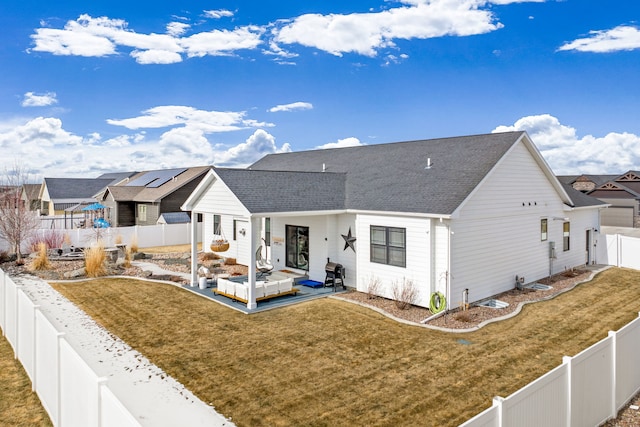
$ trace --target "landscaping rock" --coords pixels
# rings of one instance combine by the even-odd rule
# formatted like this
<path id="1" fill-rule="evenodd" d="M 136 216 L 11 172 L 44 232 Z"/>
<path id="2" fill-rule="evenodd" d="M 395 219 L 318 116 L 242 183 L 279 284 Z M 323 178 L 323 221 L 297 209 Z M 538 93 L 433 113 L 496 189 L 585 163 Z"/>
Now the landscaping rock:
<path id="1" fill-rule="evenodd" d="M 147 259 L 147 255 L 145 253 L 141 252 L 138 252 L 133 254 L 133 258 L 134 260 Z"/>
<path id="2" fill-rule="evenodd" d="M 81 268 L 65 272 L 63 276 L 64 276 L 65 279 L 73 279 L 85 276 L 86 274 L 86 269 L 83 267 Z"/>

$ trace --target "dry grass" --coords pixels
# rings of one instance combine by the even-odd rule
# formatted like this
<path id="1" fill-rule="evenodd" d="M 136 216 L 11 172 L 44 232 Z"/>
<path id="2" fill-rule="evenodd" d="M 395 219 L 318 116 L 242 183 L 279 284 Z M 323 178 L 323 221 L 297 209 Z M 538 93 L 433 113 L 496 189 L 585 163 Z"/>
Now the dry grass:
<path id="1" fill-rule="evenodd" d="M 39 242 L 37 246 L 37 255 L 32 261 L 30 265 L 30 269 L 35 270 L 46 270 L 52 268 L 47 254 L 47 244 L 43 242 Z"/>
<path id="2" fill-rule="evenodd" d="M 31 385 L 30 380 L 19 361 L 14 359 L 13 351 L 7 340 L 0 335 L 0 425 L 7 427 L 12 426 L 53 426 L 46 412 L 43 408 L 36 394 L 31 391 Z"/>
<path id="3" fill-rule="evenodd" d="M 85 264 L 86 272 L 87 276 L 92 277 L 98 277 L 106 275 L 107 271 L 105 264 L 106 260 L 106 255 L 104 247 L 102 243 L 97 243 L 89 248 L 85 249 L 84 253 L 85 257 Z"/>
<path id="4" fill-rule="evenodd" d="M 238 426 L 327 425 L 412 425 L 455 426 L 489 407 L 494 396 L 507 396 L 561 363 L 563 355 L 574 355 L 635 318 L 640 310 L 640 272 L 622 269 L 610 269 L 600 274 L 592 281 L 549 301 L 528 305 L 515 318 L 493 324 L 473 333 L 461 334 L 448 333 L 397 323 L 371 310 L 333 299 L 323 299 L 248 316 L 226 308 L 173 286 L 126 279 L 99 280 L 99 286 L 74 283 L 54 285 L 58 290 L 80 306 L 108 329 L 144 354 L 206 402 L 213 402 L 218 411 L 232 418 Z"/>
<path id="5" fill-rule="evenodd" d="M 190 244 L 185 244 L 181 245 L 162 246 L 156 247 L 149 247 L 141 249 L 143 252 L 152 254 L 177 253 L 190 253 Z M 200 242 L 198 245 L 198 250 L 201 250 L 202 245 Z"/>

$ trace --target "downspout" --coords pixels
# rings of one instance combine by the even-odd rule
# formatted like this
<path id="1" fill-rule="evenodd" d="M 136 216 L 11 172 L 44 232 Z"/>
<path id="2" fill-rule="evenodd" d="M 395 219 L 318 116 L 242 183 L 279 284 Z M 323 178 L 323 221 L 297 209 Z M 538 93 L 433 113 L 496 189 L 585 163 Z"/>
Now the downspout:
<path id="1" fill-rule="evenodd" d="M 447 225 L 447 232 L 448 242 L 447 249 L 448 253 L 447 262 L 446 285 L 445 296 L 447 305 L 444 311 L 450 311 L 451 297 L 450 283 L 451 273 L 451 237 L 452 233 L 450 225 L 450 221 Z"/>

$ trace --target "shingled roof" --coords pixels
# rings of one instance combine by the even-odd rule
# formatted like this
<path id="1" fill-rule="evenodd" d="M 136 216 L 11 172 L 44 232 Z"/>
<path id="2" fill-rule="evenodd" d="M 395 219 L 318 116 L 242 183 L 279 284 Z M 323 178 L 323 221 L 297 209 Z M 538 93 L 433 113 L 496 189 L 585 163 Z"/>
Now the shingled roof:
<path id="1" fill-rule="evenodd" d="M 215 172 L 250 212 L 255 213 L 341 210 L 345 210 L 345 193 L 346 173 L 302 172 L 254 170 L 214 168 Z"/>
<path id="2" fill-rule="evenodd" d="M 451 214 L 465 199 L 505 154 L 522 136 L 525 132 L 508 132 L 489 134 L 383 144 L 267 155 L 249 168 L 253 171 L 264 170 L 279 171 L 318 172 L 346 174 L 344 208 L 349 209 L 375 211 L 387 211 L 438 214 L 444 215 Z M 303 199 L 310 208 L 322 202 L 322 189 L 310 190 Z M 274 185 L 264 189 L 265 196 L 274 191 L 284 192 L 293 184 L 289 179 L 281 189 Z M 429 160 L 433 166 L 428 167 Z"/>

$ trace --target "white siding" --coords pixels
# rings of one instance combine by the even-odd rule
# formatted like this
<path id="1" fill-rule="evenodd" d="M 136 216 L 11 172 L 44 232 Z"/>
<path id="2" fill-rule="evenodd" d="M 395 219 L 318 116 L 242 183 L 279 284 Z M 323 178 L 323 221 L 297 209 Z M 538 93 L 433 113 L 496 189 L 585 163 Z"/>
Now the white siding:
<path id="1" fill-rule="evenodd" d="M 195 212 L 206 213 L 210 213 L 248 217 L 249 213 L 232 192 L 219 180 L 215 180 L 209 188 L 205 191 L 192 209 Z"/>
<path id="2" fill-rule="evenodd" d="M 402 283 L 404 279 L 411 280 L 418 289 L 419 294 L 415 304 L 424 307 L 428 307 L 432 287 L 431 278 L 431 220 L 423 218 L 368 215 L 360 214 L 357 219 L 356 235 L 358 239 L 357 253 L 358 275 L 357 289 L 362 292 L 367 292 L 368 281 L 372 278 L 378 278 L 382 284 L 380 295 L 387 298 L 393 298 L 392 288 L 394 283 Z M 406 268 L 370 262 L 370 225 L 406 228 Z"/>
<path id="3" fill-rule="evenodd" d="M 549 181 L 524 145 L 520 143 L 501 160 L 484 182 L 461 209 L 460 216 L 452 221 L 452 237 L 451 296 L 450 307 L 456 307 L 461 301 L 463 289 L 468 288 L 470 302 L 477 301 L 513 288 L 515 284 L 515 275 L 524 276 L 527 283 L 549 275 L 549 241 L 555 241 L 558 259 L 554 261 L 553 270 L 554 274 L 566 267 L 573 267 L 585 263 L 585 228 L 597 227 L 598 217 L 597 210 L 567 212 L 562 201 Z M 569 217 L 571 224 L 571 249 L 567 253 L 562 250 L 562 217 Z M 541 241 L 540 223 L 541 218 L 548 218 L 548 241 Z"/>

